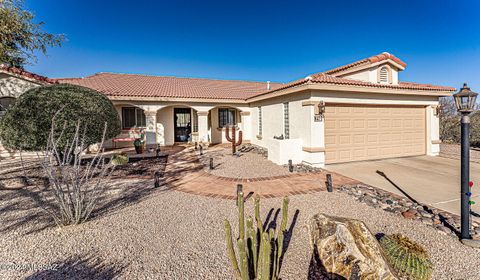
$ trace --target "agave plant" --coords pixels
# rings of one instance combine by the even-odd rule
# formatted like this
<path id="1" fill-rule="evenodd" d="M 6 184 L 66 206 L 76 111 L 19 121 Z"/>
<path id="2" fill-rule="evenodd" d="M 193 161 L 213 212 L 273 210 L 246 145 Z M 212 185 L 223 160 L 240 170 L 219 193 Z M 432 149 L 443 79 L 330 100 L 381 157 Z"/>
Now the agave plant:
<path id="1" fill-rule="evenodd" d="M 234 247 L 230 222 L 226 219 L 224 220 L 227 245 L 227 251 L 236 279 L 243 280 L 254 279 L 263 280 L 278 279 L 281 262 L 284 254 L 283 249 L 284 236 L 286 231 L 288 207 L 289 200 L 287 196 L 283 200 L 281 226 L 277 229 L 271 228 L 267 230 L 263 228 L 263 223 L 260 217 L 260 198 L 256 195 L 254 208 L 255 220 L 255 225 L 251 215 L 245 221 L 244 206 L 244 195 L 242 190 L 237 191 L 237 204 L 239 213 L 238 217 L 239 229 L 239 235 L 237 239 L 237 244 L 238 260 Z"/>

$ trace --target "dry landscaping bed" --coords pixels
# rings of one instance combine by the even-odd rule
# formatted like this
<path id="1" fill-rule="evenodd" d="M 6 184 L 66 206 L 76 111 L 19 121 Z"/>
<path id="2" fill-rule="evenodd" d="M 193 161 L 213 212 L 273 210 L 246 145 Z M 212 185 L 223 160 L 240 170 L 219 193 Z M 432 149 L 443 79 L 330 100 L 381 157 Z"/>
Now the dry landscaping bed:
<path id="1" fill-rule="evenodd" d="M 233 279 L 224 239 L 223 219 L 227 218 L 232 222 L 233 232 L 237 232 L 237 210 L 234 201 L 198 196 L 170 190 L 152 188 L 152 181 L 125 180 L 116 183 L 103 201 L 101 209 L 90 222 L 76 226 L 57 228 L 50 226 L 48 219 L 26 194 L 29 190 L 0 190 L 0 213 L 0 258 L 3 263 L 46 265 L 55 264 L 56 271 L 52 270 L 26 271 L 0 270 L 0 279 L 18 279 L 24 277 L 31 279 L 198 279 Z M 427 248 L 435 267 L 434 279 L 477 279 L 480 262 L 480 251 L 461 245 L 455 237 L 441 234 L 433 228 L 413 220 L 407 220 L 396 214 L 373 208 L 344 193 L 330 192 L 291 196 L 288 227 L 293 234 L 287 249 L 281 275 L 283 279 L 307 279 L 312 256 L 305 222 L 315 214 L 321 212 L 331 215 L 363 220 L 373 233 L 402 233 Z M 273 218 L 281 202 L 280 198 L 262 200 L 262 217 L 266 217 L 271 209 Z M 253 202 L 251 198 L 246 201 L 246 213 L 252 213 Z"/>
<path id="2" fill-rule="evenodd" d="M 281 166 L 272 162 L 267 159 L 267 150 L 251 144 L 246 144 L 238 148 L 237 155 L 232 155 L 231 147 L 221 145 L 210 147 L 204 150 L 204 154 L 201 158 L 201 161 L 204 166 L 204 170 L 216 176 L 222 177 L 248 179 L 257 178 L 267 178 L 285 176 L 291 175 L 293 173 L 321 172 L 321 169 L 314 168 L 301 164 L 294 165 L 293 172 L 290 172 L 287 165 Z M 213 163 L 214 169 L 210 170 L 209 164 L 210 158 L 213 158 Z"/>

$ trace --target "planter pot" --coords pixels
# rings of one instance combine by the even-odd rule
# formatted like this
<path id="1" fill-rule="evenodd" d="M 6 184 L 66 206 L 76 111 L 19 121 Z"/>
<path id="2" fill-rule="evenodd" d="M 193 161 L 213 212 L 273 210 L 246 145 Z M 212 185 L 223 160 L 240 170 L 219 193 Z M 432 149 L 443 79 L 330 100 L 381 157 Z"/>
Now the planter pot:
<path id="1" fill-rule="evenodd" d="M 142 154 L 144 151 L 144 146 L 142 145 L 140 146 L 135 146 L 135 150 L 137 154 Z"/>

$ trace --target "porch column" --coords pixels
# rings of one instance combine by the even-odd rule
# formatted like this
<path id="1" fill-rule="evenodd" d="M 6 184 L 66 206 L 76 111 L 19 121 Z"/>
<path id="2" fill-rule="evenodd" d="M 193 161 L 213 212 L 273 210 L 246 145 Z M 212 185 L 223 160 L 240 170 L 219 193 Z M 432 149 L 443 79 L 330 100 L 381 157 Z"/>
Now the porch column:
<path id="1" fill-rule="evenodd" d="M 156 137 L 156 125 L 157 121 L 156 119 L 157 115 L 157 111 L 153 111 L 149 110 L 150 111 L 144 111 L 144 112 L 146 119 L 146 129 L 145 133 L 146 145 L 149 146 L 154 146 L 157 144 Z"/>
<path id="2" fill-rule="evenodd" d="M 197 111 L 198 123 L 198 138 L 200 143 L 209 143 L 210 141 L 208 134 L 208 111 Z"/>
<path id="3" fill-rule="evenodd" d="M 241 120 L 241 127 L 240 127 L 243 132 L 243 140 L 250 140 L 251 138 L 251 119 L 250 112 L 248 111 L 242 111 L 240 112 Z"/>

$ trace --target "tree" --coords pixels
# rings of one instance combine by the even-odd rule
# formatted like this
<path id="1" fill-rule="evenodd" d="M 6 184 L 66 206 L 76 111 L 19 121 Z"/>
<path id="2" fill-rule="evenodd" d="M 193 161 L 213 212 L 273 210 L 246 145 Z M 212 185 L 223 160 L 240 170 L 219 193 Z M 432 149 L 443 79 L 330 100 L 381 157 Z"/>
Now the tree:
<path id="1" fill-rule="evenodd" d="M 35 51 L 40 51 L 45 55 L 48 47 L 60 46 L 64 39 L 63 35 L 59 35 L 51 34 L 42 30 L 44 22 L 34 23 L 34 14 L 29 11 L 24 10 L 24 0 L 0 0 L 0 63 L 6 63 L 14 67 L 23 68 L 24 65 L 32 61 L 36 63 Z"/>
<path id="2" fill-rule="evenodd" d="M 112 138 L 119 134 L 121 129 L 119 116 L 111 101 L 104 95 L 94 90 L 80 86 L 64 84 L 57 84 L 30 89 L 21 95 L 0 121 L 0 140 L 5 147 L 12 150 L 37 151 L 46 149 L 49 134 L 52 126 L 52 118 L 55 114 L 55 122 L 59 135 L 63 130 L 63 135 L 57 138 L 59 148 L 65 147 L 68 141 L 72 140 L 79 121 L 82 125 L 80 130 L 86 146 L 101 142 L 105 125 L 107 124 L 106 139 Z"/>

